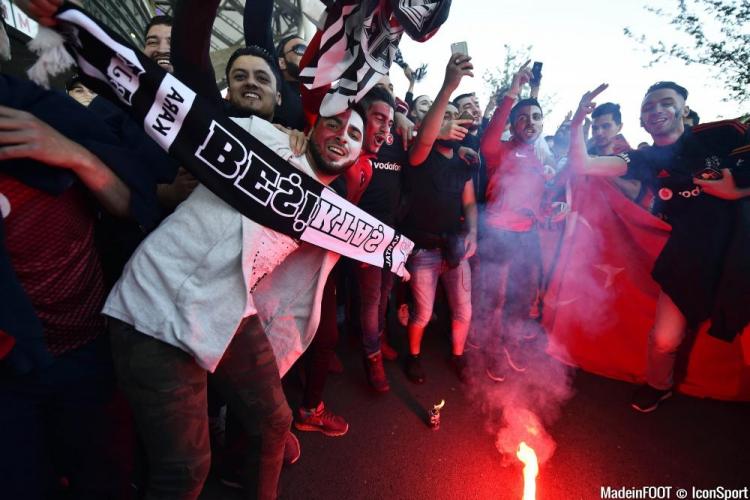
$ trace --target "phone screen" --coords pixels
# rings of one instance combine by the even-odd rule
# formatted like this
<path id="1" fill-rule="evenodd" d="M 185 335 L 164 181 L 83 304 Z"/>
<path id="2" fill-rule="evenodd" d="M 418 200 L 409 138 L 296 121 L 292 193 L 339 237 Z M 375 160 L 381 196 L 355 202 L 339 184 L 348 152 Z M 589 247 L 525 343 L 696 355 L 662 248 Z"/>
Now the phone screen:
<path id="1" fill-rule="evenodd" d="M 467 42 L 463 41 L 464 42 L 456 42 L 451 44 L 451 50 L 452 54 L 457 54 L 468 55 L 468 51 Z"/>
<path id="2" fill-rule="evenodd" d="M 542 76 L 541 72 L 543 64 L 542 62 L 534 62 L 532 69 L 532 78 L 530 82 L 533 85 L 537 85 L 540 83 Z"/>
<path id="3" fill-rule="evenodd" d="M 700 171 L 694 175 L 695 178 L 703 180 L 718 180 L 723 178 L 723 173 L 716 169 L 709 167 Z"/>
<path id="4" fill-rule="evenodd" d="M 459 117 L 457 118 L 460 120 L 473 120 L 474 118 L 472 115 L 469 111 L 463 111 Z"/>

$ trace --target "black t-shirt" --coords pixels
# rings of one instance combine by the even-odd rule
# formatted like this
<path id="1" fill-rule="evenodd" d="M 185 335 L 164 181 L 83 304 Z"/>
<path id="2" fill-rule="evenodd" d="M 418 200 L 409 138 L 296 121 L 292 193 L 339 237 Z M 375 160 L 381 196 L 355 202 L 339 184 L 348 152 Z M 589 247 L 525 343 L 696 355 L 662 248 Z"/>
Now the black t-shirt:
<path id="1" fill-rule="evenodd" d="M 392 144 L 383 144 L 377 156 L 371 160 L 372 168 L 372 177 L 358 205 L 362 209 L 389 225 L 393 225 L 399 202 L 402 186 L 402 179 L 405 169 L 409 168 L 408 163 L 408 154 L 403 148 L 401 137 L 395 136 Z"/>
<path id="2" fill-rule="evenodd" d="M 486 191 L 488 180 L 486 165 L 482 156 L 480 154 L 480 161 L 478 167 L 473 169 L 472 179 L 474 184 L 475 196 L 478 204 L 483 206 L 486 201 Z M 460 145 L 470 148 L 479 154 L 482 129 L 475 135 L 469 134 L 465 136 Z"/>
<path id="3" fill-rule="evenodd" d="M 728 248 L 735 232 L 736 212 L 734 203 L 706 194 L 693 181 L 694 175 L 708 167 L 719 169 L 729 165 L 729 155 L 732 150 L 747 142 L 745 129 L 736 122 L 707 123 L 686 131 L 674 145 L 654 146 L 617 155 L 628 163 L 627 177 L 640 180 L 654 191 L 653 213 L 670 223 L 672 229 L 669 239 L 655 262 L 652 276 L 685 316 L 691 326 L 708 318 L 715 306 L 717 292 L 724 267 Z M 744 174 L 742 166 L 734 166 L 739 177 Z"/>
<path id="4" fill-rule="evenodd" d="M 281 86 L 281 94 L 282 102 L 281 106 L 277 106 L 274 114 L 274 118 L 273 122 L 288 128 L 304 131 L 306 126 L 301 97 L 299 82 L 291 82 L 284 80 Z"/>
<path id="5" fill-rule="evenodd" d="M 421 246 L 420 242 L 424 233 L 435 235 L 460 232 L 463 212 L 462 195 L 466 182 L 471 180 L 474 167 L 469 166 L 454 153 L 453 158 L 449 159 L 433 149 L 424 163 L 418 166 L 409 166 L 406 171 L 406 178 L 410 188 L 409 208 L 403 226 L 403 232 Z"/>
<path id="6" fill-rule="evenodd" d="M 639 180 L 653 190 L 654 200 L 651 212 L 672 224 L 679 224 L 683 221 L 692 222 L 712 216 L 705 211 L 724 204 L 720 199 L 705 194 L 693 181 L 695 174 L 709 167 L 720 169 L 727 165 L 728 154 L 746 141 L 744 129 L 735 126 L 736 122 L 716 122 L 697 127 L 695 131 L 688 129 L 675 143 L 665 146 L 650 146 L 643 149 L 625 152 L 618 155 L 628 163 L 628 170 L 625 177 Z"/>

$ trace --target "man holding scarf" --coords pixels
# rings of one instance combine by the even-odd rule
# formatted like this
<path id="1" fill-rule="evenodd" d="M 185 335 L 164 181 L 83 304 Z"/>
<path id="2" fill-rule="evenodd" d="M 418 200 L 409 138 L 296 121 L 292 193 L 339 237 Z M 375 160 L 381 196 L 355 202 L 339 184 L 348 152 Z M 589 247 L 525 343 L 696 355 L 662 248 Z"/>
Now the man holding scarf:
<path id="1" fill-rule="evenodd" d="M 280 384 L 280 375 L 274 351 L 255 313 L 254 291 L 291 253 L 320 268 L 319 281 L 324 282 L 333 255 L 266 228 L 242 216 L 201 185 L 139 248 L 107 301 L 104 312 L 112 318 L 113 347 L 120 380 L 133 405 L 135 416 L 149 455 L 151 478 L 147 491 L 154 494 L 192 498 L 199 494 L 210 463 L 205 402 L 206 372 L 211 370 L 228 404 L 245 423 L 260 413 L 263 438 L 258 498 L 275 498 L 285 438 L 292 417 Z M 269 122 L 278 99 L 278 79 L 271 59 L 249 47 L 229 63 L 230 99 L 234 105 L 247 109 L 255 116 L 235 120 L 294 166 L 327 184 L 354 163 L 361 149 L 363 122 L 360 114 L 352 109 L 330 118 L 321 118 L 313 130 L 308 154 L 294 158 L 287 135 L 276 130 Z M 317 288 L 297 291 L 317 296 Z"/>

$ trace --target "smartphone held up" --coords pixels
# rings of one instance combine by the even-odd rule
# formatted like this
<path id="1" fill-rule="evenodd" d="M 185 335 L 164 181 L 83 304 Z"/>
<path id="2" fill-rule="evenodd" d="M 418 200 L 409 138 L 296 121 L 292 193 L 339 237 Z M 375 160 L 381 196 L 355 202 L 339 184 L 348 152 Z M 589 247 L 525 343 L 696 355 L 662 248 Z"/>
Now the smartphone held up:
<path id="1" fill-rule="evenodd" d="M 468 57 L 468 49 L 467 42 L 463 41 L 461 42 L 456 42 L 451 44 L 451 53 L 454 54 L 467 55 Z"/>
<path id="2" fill-rule="evenodd" d="M 540 85 L 541 80 L 542 76 L 541 70 L 542 72 L 543 63 L 541 62 L 535 61 L 533 64 L 531 72 L 532 72 L 532 77 L 529 83 L 532 86 L 536 86 Z"/>

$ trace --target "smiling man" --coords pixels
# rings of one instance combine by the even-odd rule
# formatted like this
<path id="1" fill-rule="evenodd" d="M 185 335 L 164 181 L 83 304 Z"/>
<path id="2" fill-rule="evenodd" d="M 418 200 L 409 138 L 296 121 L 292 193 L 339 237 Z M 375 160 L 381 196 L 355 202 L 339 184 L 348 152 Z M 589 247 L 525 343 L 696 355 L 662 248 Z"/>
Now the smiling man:
<path id="1" fill-rule="evenodd" d="M 279 72 L 275 65 L 268 63 L 270 55 L 261 48 L 254 46 L 239 48 L 230 56 L 225 70 L 228 86 L 228 99 L 231 105 L 239 111 L 263 118 L 268 121 L 273 119 L 277 105 L 281 103 L 281 95 L 280 90 L 281 80 Z"/>
<path id="2" fill-rule="evenodd" d="M 260 421 L 262 452 L 259 475 L 249 470 L 243 473 L 248 491 L 257 490 L 258 498 L 275 498 L 285 441 L 292 415 L 281 388 L 279 358 L 288 359 L 292 343 L 282 335 L 264 331 L 257 314 L 256 289 L 292 255 L 292 262 L 305 261 L 307 268 L 296 273 L 308 276 L 310 266 L 320 270 L 311 277 L 317 284 L 301 279 L 293 285 L 300 289 L 270 290 L 273 297 L 291 296 L 310 304 L 305 317 L 314 332 L 320 296 L 328 271 L 329 253 L 268 229 L 244 217 L 203 186 L 198 186 L 190 197 L 146 239 L 133 256 L 108 299 L 103 312 L 111 318 L 110 328 L 119 382 L 130 401 L 140 434 L 148 451 L 150 474 L 146 495 L 195 499 L 202 488 L 210 463 L 206 401 L 206 379 L 208 371 L 233 412 L 247 426 L 257 416 Z M 230 102 L 252 116 L 232 119 L 295 167 L 327 185 L 353 164 L 360 154 L 364 129 L 363 112 L 352 107 L 339 115 L 319 119 L 312 130 L 310 147 L 304 156 L 294 156 L 287 135 L 269 123 L 278 97 L 278 80 L 271 55 L 259 48 L 243 48 L 229 64 Z M 288 333 L 288 318 L 275 319 L 272 327 Z"/>
<path id="3" fill-rule="evenodd" d="M 340 436 L 347 433 L 349 426 L 345 419 L 329 410 L 323 402 L 323 394 L 331 361 L 335 355 L 334 351 L 339 337 L 336 315 L 336 287 L 338 267 L 330 273 L 323 292 L 320 323 L 310 346 L 304 356 L 305 380 L 302 404 L 295 413 L 295 426 L 298 430 L 321 432 L 328 436 Z M 393 121 L 394 105 L 392 96 L 382 88 L 375 87 L 366 94 L 360 104 L 365 113 L 364 134 L 362 148 L 363 152 L 356 164 L 347 170 L 340 180 L 344 180 L 347 199 L 363 208 L 361 201 L 364 192 L 369 192 L 368 186 L 373 176 L 373 155 L 377 155 L 381 148 L 387 141 Z M 390 275 L 390 271 L 358 262 L 355 269 L 370 269 L 373 274 L 377 276 L 377 290 L 380 291 L 380 275 L 386 273 Z M 371 307 L 377 314 L 380 298 L 379 294 L 375 299 L 368 299 L 362 294 L 362 308 Z M 321 155 L 318 145 L 320 141 L 312 137 L 311 149 L 314 156 Z M 316 128 L 312 135 L 321 138 L 325 133 L 326 127 L 320 130 Z M 333 154 L 339 148 L 335 143 L 328 146 Z M 377 325 L 374 329 L 377 336 Z"/>
<path id="4" fill-rule="evenodd" d="M 147 25 L 145 35 L 145 44 L 143 48 L 143 53 L 148 57 L 156 62 L 162 68 L 171 73 L 173 72 L 173 67 L 171 59 L 171 45 L 172 17 L 164 15 L 160 15 L 152 18 Z"/>
<path id="5" fill-rule="evenodd" d="M 648 89 L 641 105 L 640 122 L 653 139 L 653 145 L 622 153 L 616 156 L 591 157 L 586 154 L 582 128 L 585 117 L 594 109 L 593 99 L 608 87 L 604 84 L 584 95 L 571 122 L 570 166 L 579 173 L 602 176 L 620 176 L 625 174 L 644 183 L 656 195 L 651 211 L 671 226 L 671 233 L 652 270 L 652 277 L 660 287 L 653 328 L 650 333 L 645 384 L 635 391 L 631 405 L 638 412 L 654 411 L 660 403 L 672 395 L 673 375 L 677 350 L 685 339 L 687 331 L 710 317 L 713 322 L 710 334 L 730 341 L 748 321 L 746 302 L 742 300 L 741 285 L 728 285 L 722 280 L 725 269 L 732 269 L 732 283 L 747 283 L 746 269 L 732 261 L 730 242 L 739 242 L 747 232 L 748 221 L 737 216 L 736 200 L 750 195 L 750 174 L 741 159 L 735 159 L 733 152 L 749 142 L 746 128 L 737 121 L 715 122 L 686 129 L 683 120 L 686 113 L 687 89 L 673 82 L 658 82 Z M 707 174 L 714 175 L 715 180 L 703 180 Z M 747 259 L 745 252 L 739 259 Z"/>

